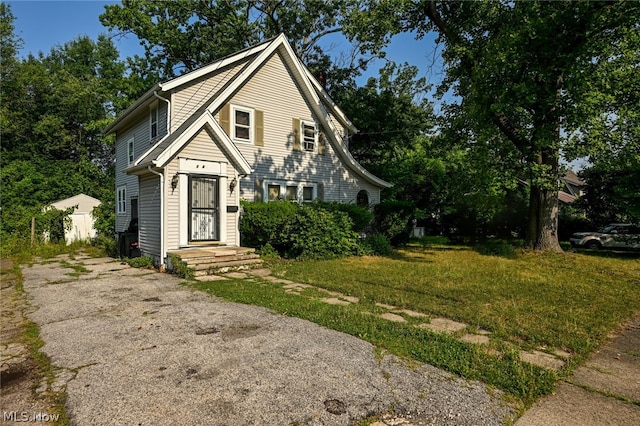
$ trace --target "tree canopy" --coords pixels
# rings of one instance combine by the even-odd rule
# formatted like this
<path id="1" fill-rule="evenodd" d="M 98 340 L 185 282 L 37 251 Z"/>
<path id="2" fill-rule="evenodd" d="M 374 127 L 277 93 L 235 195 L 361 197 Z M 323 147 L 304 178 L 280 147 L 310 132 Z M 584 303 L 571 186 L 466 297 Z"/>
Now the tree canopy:
<path id="1" fill-rule="evenodd" d="M 637 2 L 615 1 L 609 2 L 563 1 L 499 2 L 495 1 L 467 2 L 389 0 L 385 2 L 372 1 L 351 16 L 350 34 L 365 43 L 366 48 L 374 50 L 387 43 L 390 36 L 402 31 L 415 31 L 418 37 L 435 30 L 442 45 L 446 76 L 439 90 L 440 95 L 449 92 L 461 98 L 459 103 L 443 110 L 456 126 L 465 123 L 471 147 L 490 147 L 491 157 L 486 161 L 503 161 L 503 152 L 510 156 L 516 150 L 530 188 L 529 217 L 527 240 L 531 247 L 544 250 L 560 250 L 557 237 L 557 197 L 560 156 L 589 156 L 599 152 L 612 152 L 612 134 L 618 131 L 621 144 L 638 144 L 638 138 L 637 95 L 620 95 L 638 86 L 638 41 L 640 6 Z M 609 74 L 613 65 L 619 71 Z"/>
<path id="2" fill-rule="evenodd" d="M 0 164 L 2 184 L 2 218 L 0 231 L 4 237 L 15 234 L 28 233 L 31 217 L 43 215 L 43 207 L 54 201 L 76 195 L 82 192 L 108 202 L 113 197 L 113 140 L 100 134 L 104 127 L 127 102 L 122 92 L 125 69 L 111 40 L 100 36 L 96 42 L 87 37 L 81 37 L 54 48 L 47 54 L 19 59 L 16 54 L 21 41 L 14 34 L 13 21 L 14 17 L 6 4 L 0 3 L 0 29 L 2 33 L 0 48 L 3 54 L 0 114 L 2 137 Z"/>
<path id="3" fill-rule="evenodd" d="M 144 58 L 137 56 L 129 59 L 129 65 L 133 71 L 148 80 L 168 79 L 185 72 L 190 71 L 284 32 L 296 53 L 314 73 L 330 83 L 339 83 L 366 65 L 366 61 L 358 58 L 352 58 L 336 67 L 325 48 L 319 42 L 331 34 L 341 33 L 344 14 L 357 4 L 357 0 L 277 0 L 258 1 L 250 0 L 206 1 L 178 0 L 167 2 L 144 0 L 124 0 L 122 4 L 108 5 L 104 14 L 99 17 L 107 29 L 137 36 L 145 51 Z"/>

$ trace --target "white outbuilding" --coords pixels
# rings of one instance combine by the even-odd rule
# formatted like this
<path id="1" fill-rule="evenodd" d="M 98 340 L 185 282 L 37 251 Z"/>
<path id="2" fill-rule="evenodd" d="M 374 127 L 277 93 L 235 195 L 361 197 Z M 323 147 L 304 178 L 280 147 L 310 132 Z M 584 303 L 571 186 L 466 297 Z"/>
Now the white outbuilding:
<path id="1" fill-rule="evenodd" d="M 82 193 L 72 197 L 51 203 L 51 207 L 60 210 L 65 210 L 69 208 L 74 208 L 73 212 L 70 216 L 71 221 L 71 225 L 70 229 L 65 229 L 65 240 L 67 244 L 77 241 L 84 241 L 92 239 L 96 236 L 96 232 L 94 225 L 93 209 L 101 204 L 100 200 Z"/>

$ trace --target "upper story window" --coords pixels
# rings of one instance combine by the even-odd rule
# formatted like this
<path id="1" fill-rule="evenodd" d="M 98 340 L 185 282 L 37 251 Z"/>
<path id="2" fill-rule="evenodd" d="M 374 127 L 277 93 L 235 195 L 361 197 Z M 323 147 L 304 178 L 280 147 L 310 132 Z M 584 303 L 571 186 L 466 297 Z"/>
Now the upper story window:
<path id="1" fill-rule="evenodd" d="M 302 144 L 302 148 L 306 151 L 311 152 L 317 152 L 317 134 L 316 127 L 315 123 L 311 122 L 302 121 L 301 124 Z"/>
<path id="2" fill-rule="evenodd" d="M 157 137 L 158 135 L 158 108 L 157 104 L 151 107 L 150 112 L 150 138 L 153 139 Z"/>
<path id="3" fill-rule="evenodd" d="M 128 165 L 132 164 L 134 161 L 135 156 L 135 152 L 134 139 L 132 138 L 128 141 L 127 145 Z"/>
<path id="4" fill-rule="evenodd" d="M 243 107 L 233 106 L 232 111 L 232 136 L 234 140 L 249 143 L 253 143 L 254 123 L 254 112 L 252 109 Z"/>

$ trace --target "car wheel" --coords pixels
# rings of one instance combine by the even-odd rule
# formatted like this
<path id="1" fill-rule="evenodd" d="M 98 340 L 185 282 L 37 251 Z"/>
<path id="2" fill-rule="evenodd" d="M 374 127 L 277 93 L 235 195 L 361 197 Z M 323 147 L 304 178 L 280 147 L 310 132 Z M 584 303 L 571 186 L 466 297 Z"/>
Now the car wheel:
<path id="1" fill-rule="evenodd" d="M 593 240 L 594 241 L 589 241 L 589 242 L 585 244 L 585 247 L 589 249 L 594 249 L 596 250 L 601 248 L 601 244 L 597 241 Z"/>

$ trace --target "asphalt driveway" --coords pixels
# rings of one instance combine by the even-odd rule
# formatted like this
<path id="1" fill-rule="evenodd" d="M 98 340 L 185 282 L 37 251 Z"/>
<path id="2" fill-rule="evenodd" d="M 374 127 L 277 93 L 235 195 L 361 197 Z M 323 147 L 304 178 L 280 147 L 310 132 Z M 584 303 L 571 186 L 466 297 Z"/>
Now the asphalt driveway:
<path id="1" fill-rule="evenodd" d="M 45 346 L 41 349 L 58 369 L 58 380 L 50 386 L 66 388 L 68 414 L 73 424 L 84 425 L 348 425 L 371 416 L 393 412 L 395 424 L 499 425 L 514 419 L 515 411 L 503 400 L 500 391 L 489 390 L 483 383 L 465 381 L 432 366 L 409 364 L 391 355 L 380 355 L 371 344 L 351 336 L 324 328 L 310 322 L 281 315 L 259 307 L 230 303 L 182 285 L 180 279 L 167 274 L 131 268 L 111 258 L 58 258 L 22 268 L 25 290 L 34 309 L 29 315 L 40 327 Z"/>

